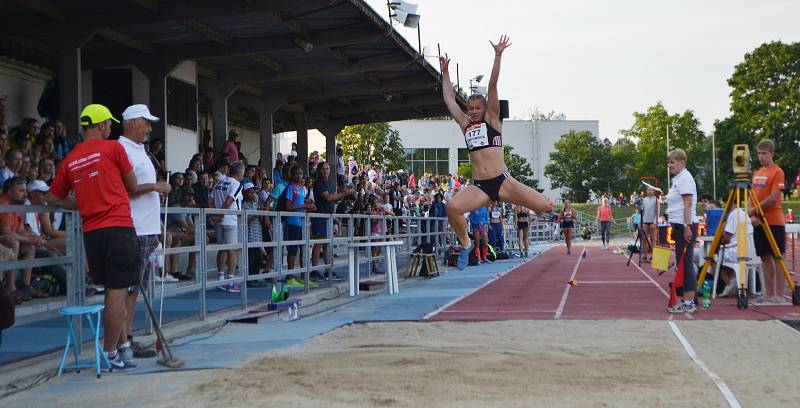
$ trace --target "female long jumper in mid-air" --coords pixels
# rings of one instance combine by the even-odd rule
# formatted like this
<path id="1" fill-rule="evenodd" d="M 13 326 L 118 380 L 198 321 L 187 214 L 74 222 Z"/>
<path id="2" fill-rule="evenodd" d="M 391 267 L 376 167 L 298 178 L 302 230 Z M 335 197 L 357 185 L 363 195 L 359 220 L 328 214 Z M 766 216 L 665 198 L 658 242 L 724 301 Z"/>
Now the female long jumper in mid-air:
<path id="1" fill-rule="evenodd" d="M 462 112 L 456 101 L 454 91 L 451 85 L 448 68 L 450 61 L 447 54 L 439 59 L 442 76 L 444 101 L 449 111 L 463 132 L 469 153 L 474 185 L 463 190 L 447 203 L 446 210 L 449 221 L 453 227 L 462 246 L 457 263 L 457 268 L 462 271 L 468 263 L 469 252 L 473 249 L 467 230 L 467 222 L 463 214 L 498 201 L 521 205 L 536 211 L 552 211 L 553 203 L 540 193 L 512 178 L 505 163 L 501 132 L 500 109 L 497 88 L 501 57 L 504 50 L 511 45 L 508 36 L 503 35 L 497 44 L 490 42 L 496 52 L 488 86 L 488 99 L 480 94 L 471 95 L 467 101 L 468 113 Z"/>

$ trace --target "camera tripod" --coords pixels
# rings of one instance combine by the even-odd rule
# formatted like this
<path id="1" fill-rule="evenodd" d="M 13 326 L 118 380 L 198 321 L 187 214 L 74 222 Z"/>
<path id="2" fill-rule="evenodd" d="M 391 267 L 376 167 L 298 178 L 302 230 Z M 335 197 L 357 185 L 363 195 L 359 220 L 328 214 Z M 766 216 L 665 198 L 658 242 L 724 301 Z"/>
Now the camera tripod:
<path id="1" fill-rule="evenodd" d="M 642 262 L 642 255 L 651 244 L 651 242 L 647 233 L 643 227 L 643 210 L 637 210 L 640 214 L 640 221 L 637 225 L 637 232 L 636 237 L 633 243 L 628 248 L 630 253 L 629 254 L 626 266 L 629 266 L 634 253 L 634 252 L 638 252 L 638 265 L 641 266 Z"/>
<path id="2" fill-rule="evenodd" d="M 792 294 L 792 305 L 800 305 L 800 287 L 792 279 L 787 268 L 783 257 L 780 252 L 774 237 L 765 218 L 764 213 L 752 189 L 749 173 L 737 173 L 733 187 L 729 192 L 719 226 L 716 231 L 704 263 L 698 275 L 698 288 L 703 284 L 709 268 L 714 262 L 714 256 L 719 250 L 728 217 L 732 214 L 734 209 L 743 209 L 747 211 L 748 203 L 751 203 L 762 226 L 777 264 L 784 275 Z M 737 247 L 738 271 L 736 279 L 738 284 L 737 299 L 737 308 L 742 309 L 748 308 L 747 293 L 747 269 L 745 264 L 748 258 L 747 233 L 747 223 L 749 219 L 739 220 L 737 227 Z M 740 211 L 736 211 L 737 217 Z"/>

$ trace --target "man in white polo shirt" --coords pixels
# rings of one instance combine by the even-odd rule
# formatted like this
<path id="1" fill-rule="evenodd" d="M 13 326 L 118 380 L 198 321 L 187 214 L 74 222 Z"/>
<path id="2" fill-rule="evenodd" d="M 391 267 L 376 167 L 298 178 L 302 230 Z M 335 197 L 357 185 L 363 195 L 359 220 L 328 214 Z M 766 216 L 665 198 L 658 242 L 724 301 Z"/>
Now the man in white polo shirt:
<path id="1" fill-rule="evenodd" d="M 215 185 L 212 191 L 213 204 L 215 208 L 237 210 L 241 210 L 243 195 L 241 182 L 244 176 L 245 167 L 242 162 L 236 162 L 230 165 L 229 175 L 223 175 L 219 182 Z M 219 223 L 215 225 L 216 244 L 233 244 L 238 243 L 237 215 L 231 214 L 225 214 Z M 217 255 L 217 265 L 219 280 L 234 278 L 237 264 L 237 250 L 220 250 Z M 241 290 L 234 281 L 218 288 L 226 292 L 237 293 Z M 227 265 L 227 277 L 225 273 Z"/>
<path id="2" fill-rule="evenodd" d="M 158 245 L 161 232 L 160 209 L 160 194 L 168 194 L 171 188 L 169 184 L 165 182 L 157 183 L 155 167 L 146 152 L 144 144 L 152 130 L 151 122 L 159 121 L 158 117 L 153 116 L 146 105 L 139 104 L 130 106 L 122 113 L 123 123 L 123 134 L 118 140 L 124 149 L 133 168 L 138 184 L 136 191 L 129 194 L 131 214 L 139 243 L 140 268 L 139 273 L 139 279 L 145 288 L 149 280 L 149 274 L 152 264 L 149 260 Z M 156 354 L 151 350 L 145 350 L 140 346 L 132 347 L 132 326 L 134 318 L 138 293 L 138 287 L 130 287 L 126 301 L 127 313 L 127 340 L 121 347 L 123 360 L 130 362 L 136 350 L 136 357 L 152 357 Z"/>

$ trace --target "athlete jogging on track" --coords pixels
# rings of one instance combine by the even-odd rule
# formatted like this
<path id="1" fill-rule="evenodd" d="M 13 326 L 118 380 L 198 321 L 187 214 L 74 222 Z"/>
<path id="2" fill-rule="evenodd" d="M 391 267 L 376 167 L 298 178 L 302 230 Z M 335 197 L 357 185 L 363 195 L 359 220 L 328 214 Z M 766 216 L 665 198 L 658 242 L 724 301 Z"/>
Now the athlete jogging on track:
<path id="1" fill-rule="evenodd" d="M 478 94 L 470 96 L 467 101 L 468 113 L 462 112 L 456 101 L 454 91 L 451 85 L 448 68 L 450 60 L 447 55 L 440 57 L 440 67 L 442 72 L 443 94 L 444 101 L 465 137 L 473 173 L 473 185 L 465 189 L 448 202 L 446 209 L 449 221 L 453 227 L 462 246 L 457 263 L 457 269 L 462 270 L 467 266 L 469 253 L 473 248 L 467 230 L 467 221 L 462 215 L 478 208 L 488 206 L 494 201 L 502 201 L 520 205 L 539 211 L 552 211 L 553 203 L 535 190 L 512 178 L 504 161 L 504 156 L 501 133 L 500 110 L 497 88 L 502 53 L 510 44 L 508 36 L 502 35 L 498 44 L 491 43 L 496 53 L 488 87 L 488 99 Z"/>
<path id="2" fill-rule="evenodd" d="M 571 254 L 572 241 L 574 226 L 574 221 L 577 216 L 577 212 L 573 209 L 569 200 L 564 200 L 564 208 L 558 213 L 558 220 L 561 224 L 561 228 L 563 232 L 567 249 L 567 254 Z"/>

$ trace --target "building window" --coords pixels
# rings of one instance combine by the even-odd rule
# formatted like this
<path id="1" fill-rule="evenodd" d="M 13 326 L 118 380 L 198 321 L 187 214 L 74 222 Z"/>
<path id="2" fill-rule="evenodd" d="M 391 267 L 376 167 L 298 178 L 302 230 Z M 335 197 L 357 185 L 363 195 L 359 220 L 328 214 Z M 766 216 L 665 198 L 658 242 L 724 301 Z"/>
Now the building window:
<path id="1" fill-rule="evenodd" d="M 190 130 L 197 131 L 197 90 L 196 86 L 168 76 L 166 85 L 167 91 L 167 120 L 168 124 Z"/>
<path id="2" fill-rule="evenodd" d="M 458 148 L 458 162 L 457 167 L 460 167 L 462 163 L 470 163 L 469 157 L 469 153 L 467 148 Z"/>
<path id="3" fill-rule="evenodd" d="M 405 151 L 406 169 L 413 172 L 418 175 L 429 173 L 435 175 L 445 175 L 449 173 L 449 149 L 445 148 L 421 148 L 417 149 L 407 148 Z"/>

